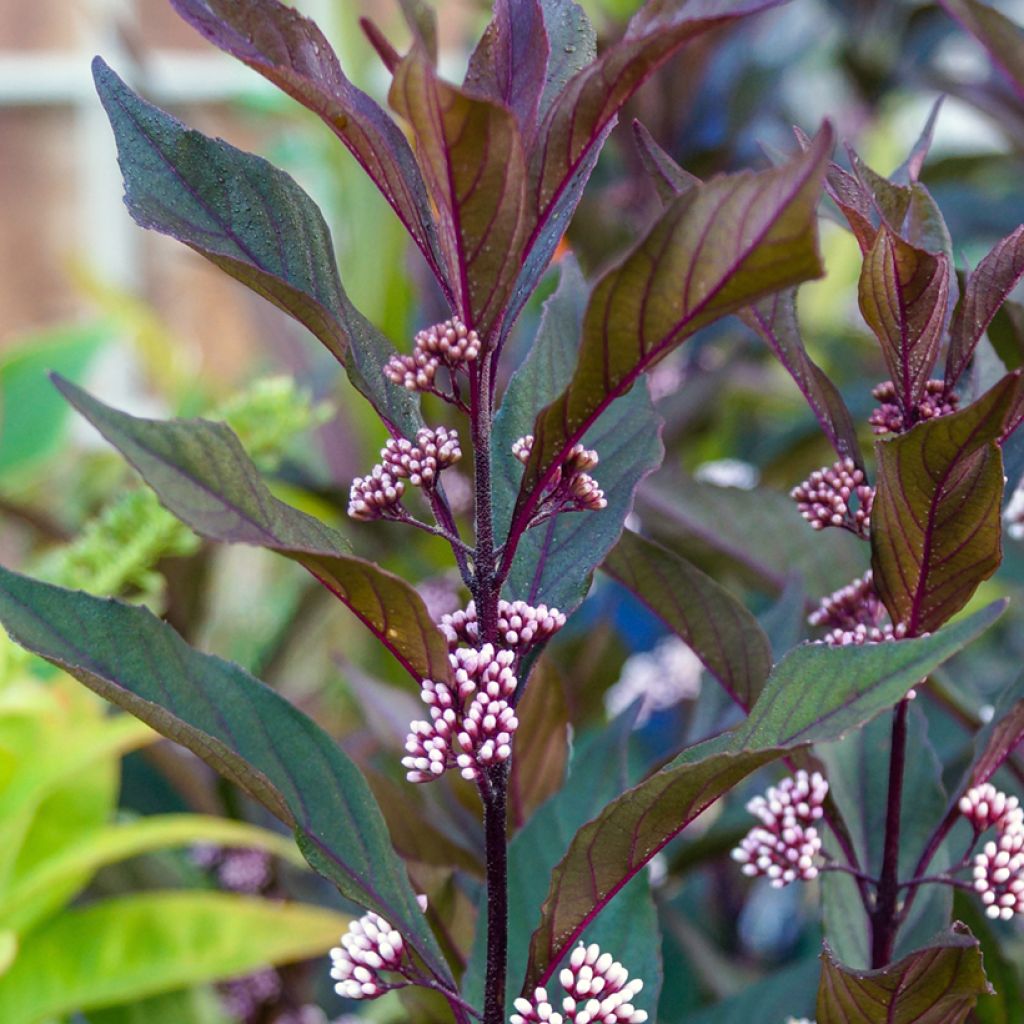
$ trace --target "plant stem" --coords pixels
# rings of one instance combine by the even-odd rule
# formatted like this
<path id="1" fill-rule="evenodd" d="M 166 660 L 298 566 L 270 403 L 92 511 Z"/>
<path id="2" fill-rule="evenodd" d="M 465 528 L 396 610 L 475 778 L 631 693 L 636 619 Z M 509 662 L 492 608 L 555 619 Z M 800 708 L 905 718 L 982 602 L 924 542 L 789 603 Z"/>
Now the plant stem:
<path id="1" fill-rule="evenodd" d="M 491 785 L 484 804 L 484 817 L 487 885 L 487 953 L 484 1014 L 484 1024 L 503 1024 L 506 994 L 508 893 L 507 832 L 507 798 L 508 762 L 504 762 L 493 770 L 490 777 Z"/>
<path id="2" fill-rule="evenodd" d="M 875 907 L 871 914 L 872 936 L 872 968 L 880 968 L 891 962 L 898 924 L 900 829 L 907 740 L 907 721 L 909 701 L 905 699 L 896 706 L 893 720 L 883 857 Z"/>

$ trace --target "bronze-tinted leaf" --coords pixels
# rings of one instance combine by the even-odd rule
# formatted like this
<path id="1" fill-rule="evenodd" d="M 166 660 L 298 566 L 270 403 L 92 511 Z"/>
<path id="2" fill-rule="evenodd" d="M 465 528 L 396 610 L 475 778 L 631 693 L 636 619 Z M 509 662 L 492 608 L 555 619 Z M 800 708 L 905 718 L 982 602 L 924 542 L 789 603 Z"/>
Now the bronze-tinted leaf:
<path id="1" fill-rule="evenodd" d="M 999 442 L 1024 386 L 1019 372 L 1009 375 L 969 407 L 955 414 L 920 423 L 907 433 L 877 444 L 878 469 L 877 488 L 871 515 L 872 564 L 876 586 L 895 623 L 905 625 L 910 636 L 937 628 L 967 603 L 977 586 L 994 572 L 1002 559 L 1000 510 L 1004 480 Z"/>

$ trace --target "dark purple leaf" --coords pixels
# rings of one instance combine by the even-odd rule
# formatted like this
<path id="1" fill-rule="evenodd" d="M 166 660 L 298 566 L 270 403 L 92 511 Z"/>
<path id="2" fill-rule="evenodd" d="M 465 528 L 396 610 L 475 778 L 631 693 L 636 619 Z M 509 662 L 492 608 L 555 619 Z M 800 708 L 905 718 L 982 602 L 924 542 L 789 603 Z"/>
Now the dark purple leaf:
<path id="1" fill-rule="evenodd" d="M 556 605 L 566 613 L 577 607 L 589 588 L 593 571 L 618 539 L 639 483 L 660 464 L 663 454 L 660 419 L 651 402 L 646 386 L 636 388 L 587 431 L 583 443 L 597 451 L 601 460 L 593 473 L 604 491 L 609 506 L 602 510 L 565 514 L 532 529 L 521 537 L 505 588 L 509 597 Z M 514 440 L 530 432 L 539 410 L 556 397 L 571 379 L 579 345 L 582 318 L 588 291 L 574 259 L 564 260 L 558 289 L 545 304 L 541 322 L 529 356 L 510 381 L 495 421 L 492 439 L 493 483 L 496 535 L 503 536 L 508 527 L 523 469 L 511 450 Z"/>
<path id="2" fill-rule="evenodd" d="M 1020 26 L 992 7 L 974 0 L 938 0 L 947 12 L 982 43 L 996 66 L 1000 68 L 1019 97 L 1024 99 L 1024 31 Z"/>
<path id="3" fill-rule="evenodd" d="M 313 517 L 278 500 L 271 494 L 233 432 L 224 424 L 197 419 L 162 422 L 137 418 L 110 408 L 67 381 L 55 379 L 62 393 L 130 462 L 171 512 L 202 536 L 223 542 L 248 544 L 273 549 L 300 563 L 352 610 L 418 682 L 425 678 L 446 679 L 449 671 L 447 645 L 417 593 L 406 582 L 366 560 L 350 555 L 348 543 L 340 534 Z"/>
<path id="4" fill-rule="evenodd" d="M 788 289 L 762 300 L 740 313 L 740 318 L 766 341 L 799 388 L 837 454 L 843 457 L 849 456 L 857 465 L 864 466 L 852 417 L 839 391 L 825 373 L 809 356 L 804 346 L 797 318 L 795 289 Z"/>
<path id="5" fill-rule="evenodd" d="M 404 135 L 383 109 L 347 79 L 331 46 L 319 28 L 293 8 L 274 0 L 171 0 L 178 14 L 213 44 L 254 69 L 323 119 L 361 164 L 398 215 L 444 287 L 445 281 L 430 206 L 417 165 Z"/>
<path id="6" fill-rule="evenodd" d="M 470 59 L 465 84 L 466 89 L 485 98 L 499 102 L 515 114 L 523 144 L 529 148 L 536 126 L 540 100 L 545 87 L 550 47 L 540 0 L 495 0 L 493 17 Z"/>
<path id="7" fill-rule="evenodd" d="M 634 875 L 703 810 L 758 767 L 808 744 L 833 740 L 899 701 L 910 687 L 990 626 L 1006 607 L 1003 602 L 923 639 L 842 649 L 810 644 L 796 649 L 777 666 L 747 720 L 731 732 L 687 750 L 667 766 L 617 798 L 577 832 L 567 852 L 553 872 L 541 923 L 531 939 L 530 960 L 524 992 L 547 981 L 590 922 Z"/>
<path id="8" fill-rule="evenodd" d="M 236 665 L 190 648 L 175 631 L 144 608 L 47 585 L 0 568 L 0 620 L 14 641 L 71 674 L 101 696 L 138 717 L 164 735 L 184 745 L 291 827 L 307 860 L 348 898 L 385 916 L 419 952 L 433 974 L 450 983 L 450 972 L 419 907 L 402 862 L 395 856 L 382 815 L 362 775 L 331 738 L 295 707 Z"/>
<path id="9" fill-rule="evenodd" d="M 945 379 L 950 386 L 955 385 L 968 365 L 975 348 L 1009 294 L 1024 275 L 1024 224 L 995 245 L 968 277 L 961 301 L 955 312 L 950 330 L 950 344 L 947 358 Z"/>
<path id="10" fill-rule="evenodd" d="M 772 667 L 772 652 L 769 640 L 754 617 L 741 602 L 699 569 L 663 547 L 626 530 L 602 565 L 603 570 L 633 593 L 694 651 L 708 670 L 744 709 L 752 707 L 764 686 Z"/>
<path id="11" fill-rule="evenodd" d="M 352 305 L 339 282 L 329 231 L 318 208 L 292 178 L 260 158 L 195 132 L 134 94 L 98 57 L 93 67 L 97 88 L 114 129 L 129 211 L 138 224 L 178 239 L 307 326 L 345 366 L 351 380 L 393 428 L 412 437 L 421 423 L 415 398 L 383 377 L 382 370 L 394 348 Z"/>
<path id="12" fill-rule="evenodd" d="M 414 49 L 397 68 L 390 94 L 391 106 L 411 124 L 424 174 L 439 209 L 441 239 L 457 309 L 464 320 L 485 338 L 500 321 L 521 264 L 525 172 L 523 150 L 514 115 L 506 108 L 442 81 L 421 53 Z"/>
<path id="13" fill-rule="evenodd" d="M 871 516 L 872 563 L 875 584 L 895 623 L 905 625 L 910 635 L 936 629 L 967 603 L 977 586 L 997 569 L 1001 559 L 1000 511 L 1004 479 L 999 443 L 1015 405 L 1021 401 L 1022 379 L 1020 372 L 1008 375 L 972 405 L 955 414 L 920 423 L 908 432 L 877 445 L 878 470 L 877 489 Z"/>
<path id="14" fill-rule="evenodd" d="M 642 163 L 662 201 L 667 203 L 700 183 L 700 179 L 686 171 L 658 144 L 645 126 L 639 120 L 634 120 L 632 127 L 637 148 Z"/>
<path id="15" fill-rule="evenodd" d="M 387 70 L 393 74 L 395 69 L 402 59 L 400 54 L 377 24 L 372 19 L 364 17 L 360 19 L 360 26 L 368 40 Z"/>
<path id="16" fill-rule="evenodd" d="M 934 255 L 909 244 L 887 227 L 882 227 L 871 249 L 865 256 L 859 286 L 860 309 L 865 320 L 877 336 L 903 413 L 904 423 L 911 424 L 938 357 L 947 313 L 951 267 L 945 255 Z"/>
<path id="17" fill-rule="evenodd" d="M 549 480 L 568 452 L 613 401 L 627 392 L 646 369 L 703 326 L 762 297 L 821 274 L 815 228 L 815 213 L 831 139 L 827 128 L 820 133 L 812 148 L 783 168 L 718 177 L 673 200 L 653 228 L 620 265 L 605 274 L 593 290 L 584 319 L 582 340 L 575 374 L 559 398 L 542 410 L 532 431 L 536 439 L 523 479 L 513 519 L 513 532 L 522 531 Z"/>
<path id="18" fill-rule="evenodd" d="M 963 925 L 957 923 L 949 933 L 931 944 L 880 970 L 862 971 L 849 969 L 836 961 L 827 945 L 822 956 L 823 967 L 816 1012 L 819 1024 L 963 1024 L 981 996 L 991 991 L 985 976 L 978 942 Z"/>

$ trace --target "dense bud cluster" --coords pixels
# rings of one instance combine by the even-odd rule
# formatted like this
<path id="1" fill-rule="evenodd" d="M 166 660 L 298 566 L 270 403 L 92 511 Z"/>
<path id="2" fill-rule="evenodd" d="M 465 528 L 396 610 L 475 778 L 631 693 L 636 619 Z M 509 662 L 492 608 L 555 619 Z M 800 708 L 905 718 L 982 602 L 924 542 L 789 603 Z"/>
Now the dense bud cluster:
<path id="1" fill-rule="evenodd" d="M 429 708 L 430 721 L 412 721 L 406 743 L 407 756 L 402 759 L 409 781 L 419 783 L 432 781 L 456 766 L 466 779 L 478 780 L 486 768 L 506 760 L 511 756 L 511 743 L 519 723 L 510 702 L 519 682 L 513 670 L 515 654 L 512 650 L 496 650 L 489 643 L 479 648 L 461 648 L 449 654 L 453 675 L 452 687 L 443 682 L 423 680 L 420 697 Z"/>
<path id="2" fill-rule="evenodd" d="M 830 628 L 822 641 L 830 646 L 844 646 L 877 643 L 902 638 L 906 632 L 905 625 L 894 627 L 886 621 L 887 613 L 874 588 L 872 571 L 868 570 L 864 575 L 822 599 L 817 609 L 808 616 L 809 625 Z"/>
<path id="3" fill-rule="evenodd" d="M 561 512 L 574 511 L 598 511 L 607 507 L 607 499 L 597 480 L 587 471 L 596 467 L 599 461 L 598 453 L 577 442 L 549 481 L 547 493 L 541 501 L 534 517 L 533 525 Z M 525 464 L 529 460 L 534 441 L 533 435 L 526 435 L 513 442 L 512 452 L 518 460 Z"/>
<path id="4" fill-rule="evenodd" d="M 412 485 L 429 489 L 435 485 L 439 472 L 453 465 L 462 457 L 457 431 L 442 426 L 435 429 L 421 428 L 417 433 L 415 443 L 405 439 L 389 439 L 381 451 L 381 462 L 375 465 L 367 476 L 355 478 L 351 487 L 348 513 L 353 519 L 370 520 L 397 515 L 407 481 Z"/>
<path id="5" fill-rule="evenodd" d="M 1009 920 L 1016 914 L 1024 914 L 1024 830 L 1020 816 L 1016 815 L 1005 821 L 996 840 L 988 842 L 983 849 L 974 859 L 974 888 L 979 894 L 986 907 L 986 916 L 995 919 Z"/>
<path id="6" fill-rule="evenodd" d="M 642 979 L 630 981 L 628 971 L 608 953 L 602 953 L 596 943 L 586 946 L 581 943 L 572 953 L 567 967 L 560 972 L 559 980 L 566 993 L 560 1011 L 556 1011 L 545 988 L 536 988 L 531 999 L 519 998 L 514 1002 L 516 1011 L 510 1018 L 511 1024 L 628 1024 L 641 1024 L 649 1018 L 646 1011 L 636 1009 L 632 1002 L 643 988 Z"/>
<path id="7" fill-rule="evenodd" d="M 880 404 L 870 415 L 869 420 L 876 434 L 899 433 L 907 429 L 894 384 L 889 380 L 878 385 L 872 390 L 872 394 Z M 932 419 L 950 414 L 957 411 L 960 401 L 956 394 L 948 390 L 943 380 L 933 379 L 926 382 L 925 392 L 915 410 L 914 422 Z"/>
<path id="8" fill-rule="evenodd" d="M 566 617 L 556 608 L 551 608 L 543 604 L 535 607 L 519 600 L 511 602 L 501 599 L 498 605 L 498 628 L 501 646 L 522 653 L 530 647 L 547 639 L 565 625 Z M 448 642 L 450 648 L 455 649 L 461 642 L 475 647 L 480 639 L 475 603 L 471 601 L 466 609 L 442 616 L 438 625 Z"/>
<path id="9" fill-rule="evenodd" d="M 386 992 L 410 983 L 406 973 L 412 965 L 406 954 L 402 936 L 385 920 L 373 912 L 369 912 L 351 923 L 339 946 L 331 949 L 331 977 L 336 981 L 335 990 L 342 997 L 355 1000 L 376 998 Z M 418 898 L 421 909 L 426 910 L 427 903 L 425 895 Z"/>
<path id="10" fill-rule="evenodd" d="M 439 471 L 449 467 L 459 460 L 462 454 L 457 433 L 442 426 L 436 429 L 422 428 L 417 432 L 415 444 L 406 439 L 389 439 L 381 451 L 382 467 L 394 478 L 407 480 L 414 486 L 430 487 L 434 484 Z"/>
<path id="11" fill-rule="evenodd" d="M 1017 797 L 1007 795 L 999 791 L 989 782 L 969 789 L 959 802 L 959 810 L 971 823 L 978 835 L 992 827 L 1002 830 L 1020 827 L 1024 819 L 1024 812 Z"/>
<path id="12" fill-rule="evenodd" d="M 867 536 L 874 491 L 867 482 L 863 471 L 857 467 L 851 458 L 846 457 L 825 468 L 813 472 L 809 478 L 790 492 L 802 515 L 815 530 L 830 527 L 842 527 L 862 537 Z M 856 508 L 851 505 L 851 499 L 856 499 Z"/>
<path id="13" fill-rule="evenodd" d="M 421 330 L 415 335 L 412 355 L 392 355 L 384 369 L 385 375 L 393 382 L 413 391 L 432 391 L 438 368 L 443 365 L 452 371 L 467 370 L 470 363 L 476 360 L 480 351 L 480 340 L 476 331 L 468 328 L 458 316 Z"/>
<path id="14" fill-rule="evenodd" d="M 780 888 L 798 879 L 811 880 L 817 876 L 818 870 L 815 860 L 821 849 L 821 840 L 813 823 L 821 818 L 828 789 L 828 782 L 817 772 L 810 774 L 800 769 L 795 776 L 784 780 L 747 804 L 747 810 L 760 819 L 761 825 L 754 827 L 732 852 L 733 859 L 742 864 L 743 873 L 751 877 L 762 876 L 769 878 L 773 887 Z"/>

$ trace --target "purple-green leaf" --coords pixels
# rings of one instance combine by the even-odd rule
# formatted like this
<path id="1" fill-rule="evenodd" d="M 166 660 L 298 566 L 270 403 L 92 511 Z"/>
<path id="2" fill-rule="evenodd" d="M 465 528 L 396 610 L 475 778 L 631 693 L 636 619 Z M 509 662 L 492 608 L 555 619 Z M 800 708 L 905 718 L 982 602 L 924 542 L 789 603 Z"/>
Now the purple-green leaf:
<path id="1" fill-rule="evenodd" d="M 972 0 L 938 0 L 941 4 L 964 28 L 978 39 L 988 52 L 995 65 L 1000 68 L 1019 98 L 1024 99 L 1024 31 L 1019 25 L 991 6 Z"/>
<path id="2" fill-rule="evenodd" d="M 987 723 L 975 739 L 975 755 L 959 792 L 954 795 L 958 798 L 968 787 L 980 785 L 992 778 L 1006 760 L 1024 740 L 1024 674 L 1006 688 L 997 701 L 991 721 Z"/>
<path id="3" fill-rule="evenodd" d="M 445 283 L 430 206 L 419 169 L 404 135 L 385 110 L 347 79 L 331 46 L 319 28 L 293 8 L 275 0 L 171 0 L 178 14 L 213 44 L 251 67 L 306 107 L 318 114 L 354 155 L 398 215 L 444 287 Z"/>
<path id="4" fill-rule="evenodd" d="M 331 880 L 346 897 L 385 916 L 417 950 L 437 978 L 450 981 L 449 969 L 419 907 L 402 863 L 394 853 L 382 815 L 360 771 L 329 736 L 290 703 L 236 665 L 189 647 L 178 634 L 146 609 L 59 588 L 0 568 L 0 621 L 15 642 L 66 671 L 106 699 L 138 717 L 160 733 L 184 745 L 294 829 L 301 849 L 314 868 Z"/>
<path id="5" fill-rule="evenodd" d="M 200 134 L 135 95 L 99 57 L 93 64 L 96 86 L 113 128 L 125 185 L 125 201 L 135 222 L 181 241 L 304 324 L 343 363 L 355 386 L 366 396 L 389 425 L 411 437 L 421 423 L 415 398 L 383 377 L 382 369 L 394 348 L 353 306 L 340 284 L 329 231 L 317 206 L 291 177 L 262 159 Z"/>
<path id="6" fill-rule="evenodd" d="M 1024 274 L 1024 224 L 995 245 L 968 277 L 961 301 L 955 312 L 950 328 L 950 343 L 946 363 L 945 379 L 949 386 L 956 384 L 969 363 L 975 348 L 1009 294 Z"/>
<path id="7" fill-rule="evenodd" d="M 390 94 L 391 105 L 410 125 L 417 143 L 420 164 L 438 208 L 442 246 L 457 310 L 466 322 L 486 338 L 501 319 L 521 262 L 525 174 L 523 146 L 514 114 L 505 107 L 442 81 L 420 50 L 415 49 L 397 66 Z"/>
<path id="8" fill-rule="evenodd" d="M 907 433 L 876 445 L 878 463 L 877 488 L 871 515 L 872 563 L 876 587 L 895 623 L 905 625 L 910 635 L 936 629 L 967 603 L 979 583 L 991 576 L 1001 562 L 1001 503 L 1004 481 L 999 442 L 1020 399 L 1024 383 L 1019 372 L 1008 375 L 969 407 L 955 414 L 920 423 Z"/>
<path id="9" fill-rule="evenodd" d="M 929 945 L 882 969 L 866 971 L 853 970 L 840 964 L 826 945 L 822 958 L 823 964 L 816 1014 L 817 1024 L 962 1024 L 976 1004 L 978 997 L 991 991 L 984 972 L 979 944 L 964 926 L 956 923 L 951 931 Z"/>
<path id="10" fill-rule="evenodd" d="M 643 166 L 663 203 L 668 203 L 691 188 L 701 183 L 700 179 L 686 171 L 656 142 L 647 128 L 639 120 L 634 120 L 632 125 L 636 146 Z"/>
<path id="11" fill-rule="evenodd" d="M 645 370 L 700 328 L 771 293 L 821 274 L 815 227 L 815 213 L 832 135 L 825 127 L 808 151 L 780 169 L 718 177 L 673 200 L 650 232 L 621 264 L 604 275 L 592 292 L 583 323 L 583 335 L 575 374 L 561 395 L 538 415 L 533 431 L 535 441 L 522 483 L 513 520 L 514 531 L 528 521 L 546 484 L 571 448 L 614 400 L 626 393 Z"/>
<path id="12" fill-rule="evenodd" d="M 878 338 L 906 423 L 911 424 L 937 359 L 944 329 L 949 295 L 950 265 L 945 255 L 929 253 L 906 242 L 884 225 L 864 260 L 859 286 L 860 309 L 866 321 Z"/>
<path id="13" fill-rule="evenodd" d="M 544 23 L 550 51 L 545 75 L 545 86 L 538 112 L 540 120 L 545 117 L 552 104 L 556 100 L 572 77 L 595 60 L 597 51 L 596 33 L 583 7 L 571 0 L 540 0 Z"/>
<path id="14" fill-rule="evenodd" d="M 740 601 L 695 566 L 659 545 L 626 530 L 602 565 L 603 570 L 633 593 L 694 651 L 708 670 L 740 705 L 749 711 L 761 692 L 772 668 L 772 650 L 769 640 L 755 618 Z"/>
<path id="15" fill-rule="evenodd" d="M 425 678 L 446 679 L 449 671 L 447 645 L 418 594 L 409 584 L 369 561 L 350 555 L 348 543 L 340 534 L 313 517 L 278 500 L 270 492 L 233 432 L 226 425 L 198 419 L 161 422 L 134 417 L 106 406 L 69 382 L 55 379 L 62 393 L 129 461 L 172 513 L 201 535 L 222 542 L 251 544 L 275 550 L 300 563 L 355 613 L 418 682 Z"/>
<path id="16" fill-rule="evenodd" d="M 584 443 L 598 452 L 601 461 L 593 472 L 606 495 L 608 506 L 604 509 L 562 515 L 530 530 L 520 538 L 505 588 L 508 597 L 554 605 L 568 613 L 585 597 L 594 570 L 618 539 L 640 481 L 659 466 L 664 452 L 660 438 L 662 424 L 644 385 L 636 388 L 605 415 L 585 434 Z M 529 355 L 510 381 L 494 424 L 492 447 L 495 526 L 499 538 L 508 527 L 523 469 L 511 450 L 514 440 L 530 432 L 538 411 L 555 398 L 571 379 L 579 345 L 580 326 L 588 291 L 575 261 L 570 257 L 562 263 L 559 287 L 546 302 L 538 331 Z"/>
<path id="17" fill-rule="evenodd" d="M 687 750 L 674 761 L 610 803 L 598 816 L 580 829 L 553 874 L 540 925 L 531 939 L 530 960 L 524 991 L 545 983 L 592 919 L 644 865 L 702 811 L 756 768 L 807 744 L 836 739 L 900 700 L 909 688 L 990 626 L 1006 607 L 1001 602 L 923 639 L 845 649 L 812 644 L 797 648 L 776 667 L 749 717 L 731 732 Z"/>
<path id="18" fill-rule="evenodd" d="M 541 96 L 545 88 L 550 49 L 543 12 L 540 0 L 495 0 L 493 19 L 487 27 L 470 60 L 464 88 L 485 98 L 494 100 L 511 110 L 516 118 L 523 143 L 528 149 L 535 129 Z"/>

